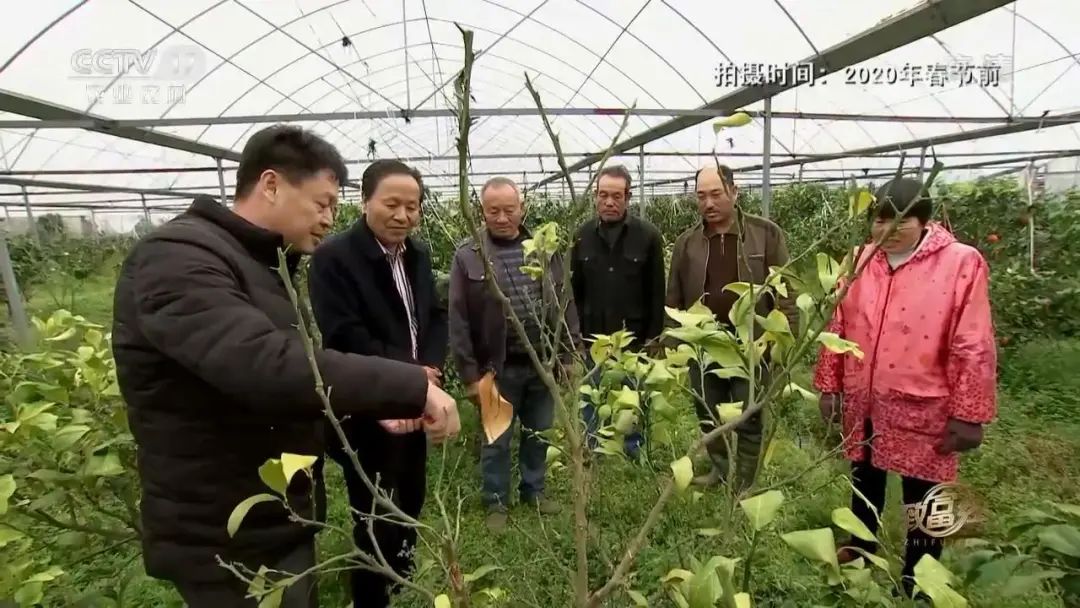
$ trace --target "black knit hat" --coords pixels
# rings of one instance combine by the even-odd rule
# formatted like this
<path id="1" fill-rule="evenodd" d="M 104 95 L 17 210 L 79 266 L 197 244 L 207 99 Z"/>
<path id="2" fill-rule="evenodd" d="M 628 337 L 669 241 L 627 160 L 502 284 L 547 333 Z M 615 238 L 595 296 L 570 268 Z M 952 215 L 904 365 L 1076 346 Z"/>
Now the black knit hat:
<path id="1" fill-rule="evenodd" d="M 904 218 L 915 217 L 923 224 L 928 222 L 933 212 L 933 202 L 929 194 L 925 194 L 912 204 L 913 200 L 920 195 L 923 185 L 921 181 L 911 178 L 900 178 L 888 182 L 880 187 L 875 194 L 875 202 L 874 217 L 885 219 L 892 219 L 899 214 Z"/>

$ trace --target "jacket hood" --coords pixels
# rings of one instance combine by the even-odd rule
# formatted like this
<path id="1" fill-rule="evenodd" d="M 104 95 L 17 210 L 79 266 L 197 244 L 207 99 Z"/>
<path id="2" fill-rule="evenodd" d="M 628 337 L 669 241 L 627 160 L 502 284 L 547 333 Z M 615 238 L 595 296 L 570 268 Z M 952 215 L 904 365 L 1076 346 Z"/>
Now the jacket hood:
<path id="1" fill-rule="evenodd" d="M 926 233 L 907 263 L 914 263 L 930 257 L 957 241 L 954 235 L 938 222 L 928 222 L 925 228 Z M 883 250 L 871 244 L 872 250 L 868 255 L 884 258 L 886 254 Z"/>

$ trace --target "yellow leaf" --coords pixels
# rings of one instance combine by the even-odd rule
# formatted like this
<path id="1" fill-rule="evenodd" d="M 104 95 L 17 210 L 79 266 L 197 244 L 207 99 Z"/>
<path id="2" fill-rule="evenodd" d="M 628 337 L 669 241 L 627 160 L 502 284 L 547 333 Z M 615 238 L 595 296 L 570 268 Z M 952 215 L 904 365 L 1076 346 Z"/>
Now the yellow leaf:
<path id="1" fill-rule="evenodd" d="M 874 195 L 865 190 L 861 190 L 849 197 L 849 217 L 854 217 L 865 213 L 875 199 Z"/>
<path id="2" fill-rule="evenodd" d="M 689 487 L 693 477 L 693 464 L 689 457 L 684 456 L 678 460 L 672 462 L 670 466 L 673 472 L 676 486 L 680 491 L 684 490 Z"/>
<path id="3" fill-rule="evenodd" d="M 451 608 L 452 605 L 449 597 L 445 594 L 441 594 L 434 599 L 434 608 Z"/>
<path id="4" fill-rule="evenodd" d="M 278 498 L 272 495 L 263 493 L 249 497 L 237 505 L 229 516 L 227 523 L 227 531 L 230 537 L 235 535 L 247 514 L 253 506 L 260 503 L 278 500 Z"/>
<path id="5" fill-rule="evenodd" d="M 301 470 L 308 471 L 318 460 L 317 456 L 290 454 L 292 453 L 282 453 L 281 460 L 282 471 L 287 484 L 290 483 L 292 478 L 296 472 Z"/>
<path id="6" fill-rule="evenodd" d="M 747 112 L 740 111 L 728 116 L 715 121 L 714 120 L 713 127 L 714 133 L 717 133 L 724 128 L 744 126 L 752 121 L 751 117 Z"/>
<path id="7" fill-rule="evenodd" d="M 716 407 L 721 422 L 725 424 L 738 418 L 743 412 L 743 402 L 731 402 L 729 403 L 718 404 Z"/>
<path id="8" fill-rule="evenodd" d="M 488 442 L 492 443 L 510 428 L 513 420 L 513 405 L 500 395 L 495 381 L 493 373 L 489 371 L 479 380 L 478 392 L 481 408 L 481 420 L 483 429 Z"/>
<path id="9" fill-rule="evenodd" d="M 825 348 L 835 353 L 850 353 L 858 359 L 862 359 L 865 355 L 856 342 L 851 341 L 840 338 L 837 334 L 829 332 L 821 332 L 816 340 L 825 346 Z"/>

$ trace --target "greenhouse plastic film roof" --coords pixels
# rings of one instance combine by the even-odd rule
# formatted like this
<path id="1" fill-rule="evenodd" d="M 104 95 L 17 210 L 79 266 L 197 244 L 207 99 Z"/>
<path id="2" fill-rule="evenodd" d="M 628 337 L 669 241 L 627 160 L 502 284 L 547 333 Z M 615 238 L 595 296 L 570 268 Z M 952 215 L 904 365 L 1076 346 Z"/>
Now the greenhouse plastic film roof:
<path id="1" fill-rule="evenodd" d="M 34 208 L 64 205 L 137 208 L 144 196 L 151 207 L 180 209 L 192 193 L 220 194 L 216 152 L 221 152 L 225 189 L 231 195 L 237 154 L 249 136 L 280 114 L 324 136 L 343 152 L 356 179 L 373 156 L 409 158 L 434 190 L 451 191 L 456 186 L 455 122 L 447 113 L 465 51 L 458 25 L 475 32 L 471 104 L 478 114 L 470 138 L 474 185 L 500 173 L 533 187 L 559 192 L 554 151 L 524 80 L 530 75 L 571 163 L 608 148 L 624 120 L 618 110 L 637 106 L 619 140 L 643 140 L 616 158 L 658 192 L 679 191 L 692 172 L 715 154 L 736 169 L 739 182 L 754 186 L 762 181 L 767 89 L 749 86 L 773 78 L 788 64 L 856 56 L 878 47 L 887 51 L 844 65 L 784 74 L 800 80 L 771 97 L 771 180 L 773 184 L 867 176 L 895 169 L 902 148 L 916 164 L 926 138 L 937 138 L 930 149 L 949 169 L 946 180 L 990 174 L 1056 155 L 1079 153 L 1080 67 L 1080 4 L 1073 0 L 934 0 L 773 0 L 757 2 L 678 0 L 185 0 L 109 0 L 83 1 L 41 0 L 23 5 L 0 25 L 0 110 L 0 203 L 21 205 L 25 188 Z M 134 121 L 138 140 L 59 123 L 42 106 L 110 120 Z M 754 117 L 750 125 L 713 132 L 714 116 L 684 112 L 735 97 L 749 102 L 716 109 L 717 115 L 744 109 Z M 179 150 L 146 142 L 145 132 L 192 143 Z M 103 192 L 70 190 L 71 183 L 102 186 Z M 650 130 L 666 125 L 682 126 L 656 139 Z M 333 113 L 326 121 L 302 115 Z M 588 167 L 574 175 L 585 184 Z M 991 135 L 963 141 L 965 134 Z"/>

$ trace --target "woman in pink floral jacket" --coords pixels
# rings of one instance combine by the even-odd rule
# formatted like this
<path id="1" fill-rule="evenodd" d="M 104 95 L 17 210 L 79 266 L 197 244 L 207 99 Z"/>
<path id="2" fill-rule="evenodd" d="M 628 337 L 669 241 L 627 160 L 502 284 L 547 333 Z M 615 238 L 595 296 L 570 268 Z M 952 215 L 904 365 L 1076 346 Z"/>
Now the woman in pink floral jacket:
<path id="1" fill-rule="evenodd" d="M 908 207 L 922 189 L 920 181 L 901 179 L 884 185 L 877 194 L 872 235 L 875 243 L 896 216 L 906 209 L 895 232 L 878 248 L 868 245 L 863 255 L 870 258 L 836 310 L 828 330 L 859 344 L 863 359 L 822 350 L 813 383 L 821 393 L 821 412 L 826 421 L 841 417 L 846 457 L 852 461 L 853 483 L 880 513 L 884 505 L 887 471 L 902 475 L 904 504 L 915 506 L 937 483 L 953 481 L 957 475 L 958 453 L 978 446 L 982 440 L 982 427 L 996 415 L 996 352 L 989 299 L 987 264 L 977 250 L 959 242 L 942 225 L 929 221 L 933 203 L 927 195 Z M 925 553 L 940 557 L 941 541 L 917 527 L 908 532 L 904 571 L 906 588 L 910 594 L 912 568 Z M 877 530 L 877 520 L 867 504 L 853 492 L 852 509 L 872 532 Z M 850 545 L 874 553 L 876 545 L 854 538 Z M 838 559 L 848 561 L 859 556 L 846 546 Z"/>

